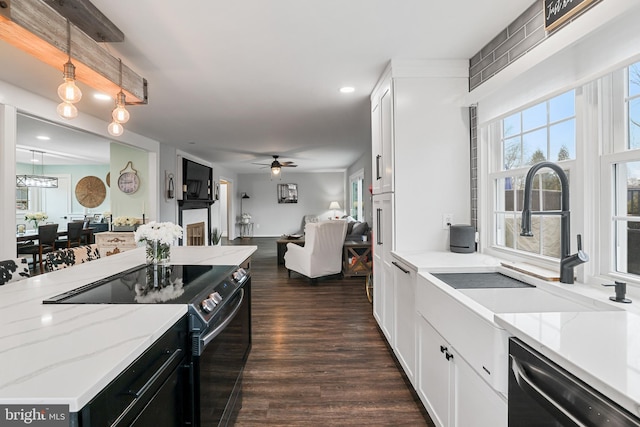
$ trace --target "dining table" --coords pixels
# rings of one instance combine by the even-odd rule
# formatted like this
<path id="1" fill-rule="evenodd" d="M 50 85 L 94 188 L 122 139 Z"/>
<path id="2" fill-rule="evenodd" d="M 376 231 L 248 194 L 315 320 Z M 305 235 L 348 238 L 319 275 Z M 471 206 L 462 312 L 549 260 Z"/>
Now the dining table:
<path id="1" fill-rule="evenodd" d="M 33 241 L 38 240 L 39 235 L 37 230 L 28 230 L 23 233 L 16 233 L 16 239 L 17 243 Z M 87 227 L 82 229 L 82 234 L 87 237 L 87 241 L 90 243 L 94 243 L 94 229 L 91 227 Z M 67 236 L 68 234 L 67 230 L 61 230 L 57 232 L 57 237 Z"/>

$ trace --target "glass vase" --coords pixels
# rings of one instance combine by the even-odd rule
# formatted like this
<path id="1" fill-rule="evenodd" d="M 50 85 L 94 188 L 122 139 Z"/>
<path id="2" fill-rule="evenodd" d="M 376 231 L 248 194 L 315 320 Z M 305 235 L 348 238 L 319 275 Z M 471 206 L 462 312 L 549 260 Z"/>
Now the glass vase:
<path id="1" fill-rule="evenodd" d="M 146 246 L 146 260 L 147 264 L 168 264 L 170 260 L 170 245 L 153 240 L 154 241 L 147 241 Z"/>

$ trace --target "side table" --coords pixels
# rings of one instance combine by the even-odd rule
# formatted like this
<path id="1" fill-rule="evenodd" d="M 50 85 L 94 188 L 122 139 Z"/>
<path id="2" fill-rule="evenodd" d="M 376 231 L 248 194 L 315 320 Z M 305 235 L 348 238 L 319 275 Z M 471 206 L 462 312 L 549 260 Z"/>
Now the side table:
<path id="1" fill-rule="evenodd" d="M 296 244 L 300 246 L 304 246 L 305 242 L 304 238 L 298 239 L 288 239 L 284 238 L 276 241 L 277 245 L 277 261 L 278 265 L 284 265 L 284 255 L 288 249 L 286 247 L 287 243 L 292 243 Z"/>
<path id="2" fill-rule="evenodd" d="M 371 242 L 366 242 L 346 241 L 343 246 L 343 276 L 347 277 L 362 276 L 367 276 L 372 271 Z"/>
<path id="3" fill-rule="evenodd" d="M 241 222 L 238 224 L 240 228 L 240 237 L 244 239 L 245 238 L 249 238 L 253 237 L 253 225 L 255 225 L 251 222 L 247 223 Z"/>

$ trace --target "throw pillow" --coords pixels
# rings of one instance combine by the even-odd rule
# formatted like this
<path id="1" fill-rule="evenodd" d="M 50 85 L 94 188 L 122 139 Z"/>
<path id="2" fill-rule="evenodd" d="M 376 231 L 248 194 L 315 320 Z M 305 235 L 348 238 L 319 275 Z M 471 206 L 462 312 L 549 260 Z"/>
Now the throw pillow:
<path id="1" fill-rule="evenodd" d="M 359 221 L 353 228 L 351 233 L 349 234 L 358 235 L 362 235 L 366 234 L 369 230 L 369 228 L 368 223 L 364 222 L 360 223 Z"/>
<path id="2" fill-rule="evenodd" d="M 0 285 L 25 279 L 30 277 L 28 265 L 28 261 L 24 258 L 13 259 L 4 261 L 0 261 Z"/>

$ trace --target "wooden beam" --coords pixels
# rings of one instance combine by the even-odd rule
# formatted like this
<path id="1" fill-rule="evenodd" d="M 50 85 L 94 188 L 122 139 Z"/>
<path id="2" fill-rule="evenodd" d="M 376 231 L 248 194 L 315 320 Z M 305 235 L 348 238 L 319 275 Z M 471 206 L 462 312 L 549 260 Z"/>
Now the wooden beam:
<path id="1" fill-rule="evenodd" d="M 98 42 L 124 42 L 124 33 L 88 0 L 43 0 L 62 16 L 67 18 L 80 29 L 94 40 Z"/>
<path id="2" fill-rule="evenodd" d="M 67 62 L 67 19 L 40 0 L 0 0 L 0 38 L 55 68 L 59 69 L 62 77 L 63 64 Z M 120 62 L 89 36 L 72 24 L 71 29 L 71 51 L 72 61 L 76 67 L 76 79 L 97 90 L 115 97 L 120 89 Z M 148 100 L 146 80 L 122 63 L 122 87 L 127 99 L 127 104 L 146 104 Z"/>

